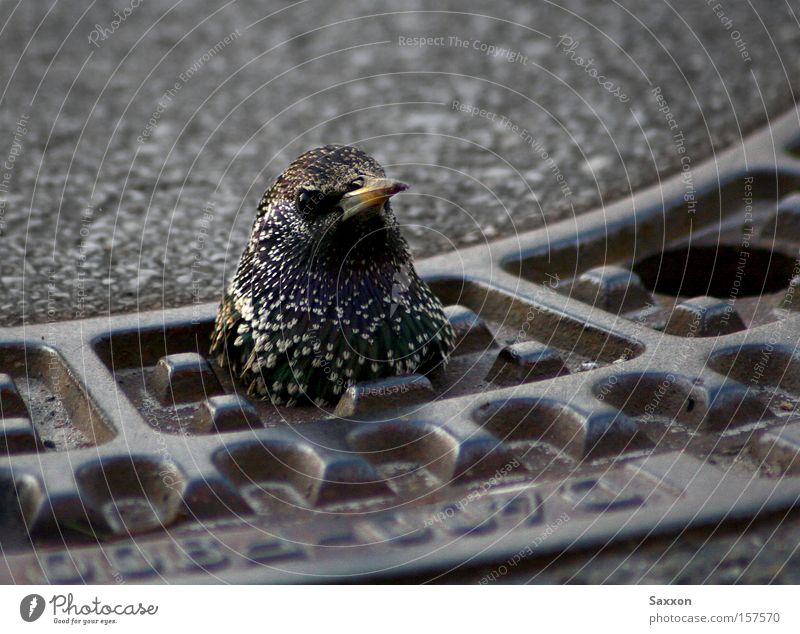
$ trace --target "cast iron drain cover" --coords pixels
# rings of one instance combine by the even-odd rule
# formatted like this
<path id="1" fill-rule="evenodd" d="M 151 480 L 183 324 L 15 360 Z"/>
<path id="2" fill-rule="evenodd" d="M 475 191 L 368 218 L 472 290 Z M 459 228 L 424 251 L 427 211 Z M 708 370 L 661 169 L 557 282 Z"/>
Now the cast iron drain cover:
<path id="1" fill-rule="evenodd" d="M 794 292 L 800 278 L 800 159 L 790 150 L 798 145 L 798 111 L 711 162 L 614 206 L 534 232 L 419 263 L 420 271 L 446 305 L 460 343 L 445 374 L 406 377 L 352 387 L 333 410 L 280 408 L 251 400 L 206 354 L 216 305 L 0 330 L 0 538 L 3 582 L 87 583 L 220 580 L 232 582 L 330 581 L 414 573 L 433 578 L 439 572 L 480 563 L 512 566 L 522 558 L 788 508 L 800 498 L 800 299 Z"/>

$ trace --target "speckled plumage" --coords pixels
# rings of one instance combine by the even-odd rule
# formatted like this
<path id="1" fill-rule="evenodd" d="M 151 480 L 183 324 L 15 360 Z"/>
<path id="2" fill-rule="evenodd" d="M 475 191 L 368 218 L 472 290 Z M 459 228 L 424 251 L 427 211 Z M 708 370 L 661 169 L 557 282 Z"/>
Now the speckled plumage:
<path id="1" fill-rule="evenodd" d="M 427 373 L 446 362 L 453 345 L 453 334 L 440 303 L 414 269 L 410 253 L 387 199 L 378 212 L 343 218 L 343 196 L 368 180 L 385 179 L 384 171 L 376 161 L 355 147 L 327 145 L 302 154 L 283 172 L 262 198 L 249 240 L 234 277 L 222 301 L 212 337 L 211 351 L 222 365 L 228 365 L 251 395 L 282 406 L 309 403 L 333 406 L 348 386 L 361 381 L 417 372 Z"/>

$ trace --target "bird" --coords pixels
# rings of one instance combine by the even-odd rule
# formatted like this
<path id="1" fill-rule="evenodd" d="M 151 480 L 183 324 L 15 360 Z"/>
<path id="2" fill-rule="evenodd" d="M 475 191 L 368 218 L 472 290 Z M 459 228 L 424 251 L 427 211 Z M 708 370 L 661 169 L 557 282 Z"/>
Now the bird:
<path id="1" fill-rule="evenodd" d="M 453 349 L 454 335 L 442 304 L 416 272 L 409 247 L 389 201 L 409 185 L 387 177 L 380 163 L 356 146 L 335 144 L 314 148 L 298 156 L 267 189 L 258 206 L 252 230 L 234 276 L 223 295 L 212 332 L 210 352 L 220 366 L 227 367 L 250 396 L 282 406 L 335 406 L 345 391 L 356 383 L 409 374 L 430 374 L 445 367 Z"/>

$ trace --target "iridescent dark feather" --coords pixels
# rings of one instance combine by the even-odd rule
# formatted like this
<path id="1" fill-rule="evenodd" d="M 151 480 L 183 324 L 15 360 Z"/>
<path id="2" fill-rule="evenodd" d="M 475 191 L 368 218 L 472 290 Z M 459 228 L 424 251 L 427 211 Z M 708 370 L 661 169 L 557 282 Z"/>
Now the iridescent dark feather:
<path id="1" fill-rule="evenodd" d="M 415 272 L 407 243 L 402 236 L 387 198 L 400 188 L 379 190 L 386 194 L 377 200 L 363 183 L 391 183 L 378 163 L 360 150 L 349 146 L 325 146 L 299 156 L 266 192 L 260 204 L 250 239 L 218 313 L 210 349 L 222 365 L 228 365 L 252 395 L 284 406 L 311 402 L 321 405 L 334 405 L 347 387 L 357 382 L 417 372 L 427 373 L 446 363 L 453 344 L 453 334 L 439 301 Z M 355 200 L 380 203 L 349 216 L 344 211 Z"/>

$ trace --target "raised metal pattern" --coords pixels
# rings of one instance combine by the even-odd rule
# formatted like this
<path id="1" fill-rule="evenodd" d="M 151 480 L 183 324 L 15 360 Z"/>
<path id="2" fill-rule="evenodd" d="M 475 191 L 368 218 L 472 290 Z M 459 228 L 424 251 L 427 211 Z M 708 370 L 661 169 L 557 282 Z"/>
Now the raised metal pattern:
<path id="1" fill-rule="evenodd" d="M 229 375 L 206 356 L 216 305 L 5 330 L 0 341 L 0 492 L 4 582 L 190 581 L 205 577 L 232 581 L 327 580 L 406 573 L 427 574 L 457 566 L 545 553 L 791 506 L 800 497 L 800 375 L 797 253 L 800 246 L 800 159 L 786 150 L 800 136 L 794 111 L 742 147 L 692 171 L 693 195 L 681 176 L 611 207 L 543 230 L 462 251 L 456 266 L 448 256 L 424 261 L 418 267 L 446 305 L 459 342 L 448 371 L 427 377 L 411 376 L 353 386 L 335 409 L 279 408 L 247 398 Z"/>

